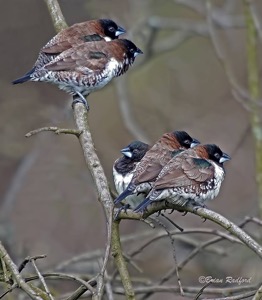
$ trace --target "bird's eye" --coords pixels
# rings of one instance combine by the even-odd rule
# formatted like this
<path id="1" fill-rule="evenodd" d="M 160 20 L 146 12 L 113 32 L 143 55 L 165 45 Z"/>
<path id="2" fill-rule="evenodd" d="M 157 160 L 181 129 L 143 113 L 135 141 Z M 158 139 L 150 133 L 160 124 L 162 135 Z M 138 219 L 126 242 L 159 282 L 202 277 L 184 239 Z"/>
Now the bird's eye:
<path id="1" fill-rule="evenodd" d="M 192 143 L 188 140 L 186 140 L 185 139 L 184 144 L 190 145 Z"/>
<path id="2" fill-rule="evenodd" d="M 215 153 L 214 156 L 215 158 L 219 160 L 220 158 L 220 154 L 219 153 Z"/>
<path id="3" fill-rule="evenodd" d="M 135 148 L 133 151 L 133 154 L 137 154 L 138 152 L 137 148 L 136 150 Z"/>
<path id="4" fill-rule="evenodd" d="M 132 47 L 130 50 L 130 53 L 134 53 L 135 51 L 134 47 L 133 49 Z"/>
<path id="5" fill-rule="evenodd" d="M 111 32 L 114 32 L 115 30 L 115 28 L 111 26 L 112 27 L 110 27 L 107 29 Z"/>

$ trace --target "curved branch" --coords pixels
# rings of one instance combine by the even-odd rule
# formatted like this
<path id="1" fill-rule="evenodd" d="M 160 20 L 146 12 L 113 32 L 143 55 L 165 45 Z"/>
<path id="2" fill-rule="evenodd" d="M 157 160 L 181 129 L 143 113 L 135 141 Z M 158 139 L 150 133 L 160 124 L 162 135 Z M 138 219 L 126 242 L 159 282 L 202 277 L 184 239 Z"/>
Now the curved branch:
<path id="1" fill-rule="evenodd" d="M 200 208 L 196 209 L 190 206 L 181 207 L 176 205 L 167 204 L 163 201 L 157 203 L 157 202 L 152 205 L 148 207 L 147 211 L 145 212 L 143 216 L 139 213 L 136 213 L 128 209 L 127 212 L 121 211 L 119 215 L 119 219 L 133 219 L 140 220 L 142 217 L 145 218 L 158 211 L 166 209 L 175 209 L 179 211 L 191 212 L 203 218 L 210 220 L 215 223 L 219 225 L 235 236 L 241 241 L 249 248 L 253 251 L 262 259 L 262 246 L 257 243 L 256 241 L 240 228 L 231 221 L 219 214 L 206 208 Z"/>

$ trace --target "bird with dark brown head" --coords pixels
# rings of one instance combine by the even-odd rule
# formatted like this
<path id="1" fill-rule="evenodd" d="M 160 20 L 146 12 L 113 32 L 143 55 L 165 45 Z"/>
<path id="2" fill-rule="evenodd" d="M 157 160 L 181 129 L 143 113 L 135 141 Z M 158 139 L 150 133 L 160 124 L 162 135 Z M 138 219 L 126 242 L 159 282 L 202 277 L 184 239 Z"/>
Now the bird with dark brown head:
<path id="1" fill-rule="evenodd" d="M 113 166 L 113 176 L 116 189 L 120 195 L 127 187 L 131 181 L 133 176 L 134 171 L 136 167 L 149 149 L 150 147 L 149 145 L 140 141 L 134 141 L 120 151 L 124 155 L 116 160 Z M 134 209 L 137 205 L 143 201 L 146 195 L 141 194 L 139 195 L 132 195 L 128 196 L 125 200 L 125 208 L 130 207 Z"/>
<path id="2" fill-rule="evenodd" d="M 109 19 L 95 19 L 75 24 L 61 31 L 56 35 L 41 49 L 38 57 L 33 68 L 34 71 L 42 67 L 51 61 L 57 56 L 63 52 L 73 47 L 83 43 L 98 41 L 110 41 L 118 38 L 118 36 L 126 32 L 123 28 L 119 26 L 113 21 Z M 27 74 L 32 72 L 32 70 L 27 73 Z"/>
<path id="3" fill-rule="evenodd" d="M 199 142 L 198 140 L 194 139 L 190 136 L 184 131 L 173 131 L 175 132 L 166 133 L 160 138 L 146 154 L 136 168 L 132 179 L 125 191 L 120 194 L 115 201 L 115 205 L 121 201 L 126 197 L 132 194 L 142 193 L 146 193 L 150 190 L 153 183 L 159 174 L 162 169 L 172 157 L 182 150 L 188 149 L 188 148 L 196 146 Z"/>
<path id="4" fill-rule="evenodd" d="M 204 206 L 204 202 L 214 198 L 218 195 L 220 188 L 225 176 L 225 171 L 223 165 L 224 162 L 231 158 L 217 146 L 213 144 L 208 144 L 206 145 L 199 145 L 191 149 L 186 150 L 180 153 L 170 160 L 162 170 L 154 183 L 150 192 L 144 201 L 136 207 L 135 212 L 143 212 L 149 204 L 155 201 L 162 201 L 164 200 L 176 205 L 183 206 L 190 202 L 194 205 L 200 206 Z"/>
<path id="5" fill-rule="evenodd" d="M 135 44 L 128 40 L 124 39 L 119 39 L 107 42 L 105 41 L 84 43 L 69 49 L 56 56 L 51 62 L 36 70 L 13 82 L 15 84 L 30 81 L 48 82 L 57 85 L 61 89 L 72 95 L 74 99 L 73 103 L 80 102 L 84 103 L 88 110 L 88 105 L 85 97 L 90 93 L 100 89 L 110 82 L 113 78 L 124 74 L 134 62 L 136 56 L 143 53 Z"/>

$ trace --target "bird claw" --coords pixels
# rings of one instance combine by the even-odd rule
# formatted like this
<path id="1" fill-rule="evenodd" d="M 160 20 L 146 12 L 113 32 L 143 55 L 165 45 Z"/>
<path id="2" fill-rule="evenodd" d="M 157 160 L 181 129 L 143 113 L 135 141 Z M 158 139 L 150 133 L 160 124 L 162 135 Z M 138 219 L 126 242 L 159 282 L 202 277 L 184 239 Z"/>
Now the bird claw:
<path id="1" fill-rule="evenodd" d="M 84 96 L 80 93 L 77 93 L 77 94 L 73 96 L 72 108 L 74 108 L 74 106 L 76 103 L 80 103 L 84 104 L 84 105 L 86 108 L 88 112 L 90 108 L 87 101 Z"/>
<path id="2" fill-rule="evenodd" d="M 147 210 L 146 207 L 144 208 L 140 210 L 141 209 L 135 210 L 133 211 L 136 213 L 141 213 L 142 217 Z"/>
<path id="3" fill-rule="evenodd" d="M 161 213 L 161 209 L 159 212 L 158 210 L 157 217 L 159 217 Z"/>
<path id="4" fill-rule="evenodd" d="M 193 208 L 193 212 L 197 212 L 198 209 L 203 208 L 207 208 L 205 204 L 196 204 Z"/>
<path id="5" fill-rule="evenodd" d="M 127 213 L 127 209 L 130 208 L 130 205 L 128 204 L 121 206 L 117 211 L 114 217 L 114 221 L 116 221 L 118 219 L 120 212 L 124 210 L 125 213 Z"/>

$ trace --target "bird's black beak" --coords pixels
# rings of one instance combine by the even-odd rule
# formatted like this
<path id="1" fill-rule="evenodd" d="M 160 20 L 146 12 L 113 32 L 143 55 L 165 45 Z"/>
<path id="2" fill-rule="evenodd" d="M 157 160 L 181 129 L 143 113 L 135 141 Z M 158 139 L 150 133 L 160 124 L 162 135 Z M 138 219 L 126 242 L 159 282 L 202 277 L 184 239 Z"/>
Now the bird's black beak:
<path id="1" fill-rule="evenodd" d="M 132 158 L 132 152 L 131 152 L 129 147 L 125 148 L 124 148 L 119 151 L 125 156 L 129 158 Z"/>
<path id="2" fill-rule="evenodd" d="M 198 140 L 193 138 L 190 146 L 192 148 L 200 144 L 200 140 L 199 142 Z"/>
<path id="3" fill-rule="evenodd" d="M 223 154 L 220 159 L 219 162 L 220 163 L 222 163 L 231 159 L 231 158 L 228 154 L 224 153 Z"/>
<path id="4" fill-rule="evenodd" d="M 116 38 L 117 37 L 122 34 L 126 33 L 126 30 L 123 28 L 119 26 L 118 27 L 115 33 Z"/>
<path id="5" fill-rule="evenodd" d="M 138 48 L 137 48 L 134 54 L 134 58 L 135 57 L 140 54 L 143 54 L 142 50 L 141 50 Z"/>

